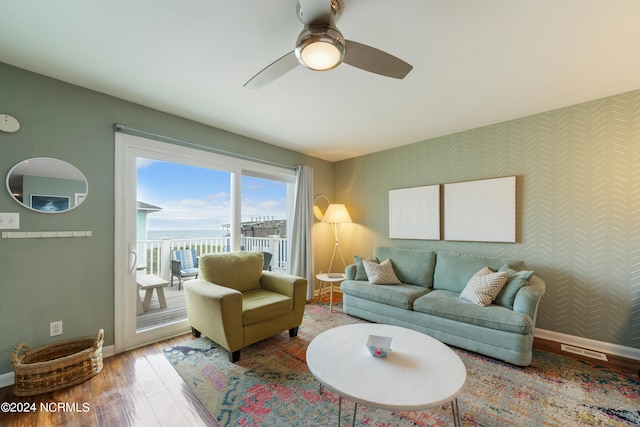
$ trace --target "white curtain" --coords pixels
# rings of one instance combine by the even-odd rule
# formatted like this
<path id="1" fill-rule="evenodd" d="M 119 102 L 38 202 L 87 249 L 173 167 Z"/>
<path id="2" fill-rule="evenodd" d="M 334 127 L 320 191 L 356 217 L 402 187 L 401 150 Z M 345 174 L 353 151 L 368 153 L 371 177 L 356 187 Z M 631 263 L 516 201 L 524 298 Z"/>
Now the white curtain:
<path id="1" fill-rule="evenodd" d="M 291 244 L 291 254 L 290 258 L 291 268 L 291 274 L 306 278 L 308 282 L 307 289 L 307 300 L 313 299 L 314 293 L 313 256 L 313 236 L 312 232 L 313 218 L 313 169 L 308 166 L 298 166 L 296 170 L 296 194 L 295 198 Z"/>

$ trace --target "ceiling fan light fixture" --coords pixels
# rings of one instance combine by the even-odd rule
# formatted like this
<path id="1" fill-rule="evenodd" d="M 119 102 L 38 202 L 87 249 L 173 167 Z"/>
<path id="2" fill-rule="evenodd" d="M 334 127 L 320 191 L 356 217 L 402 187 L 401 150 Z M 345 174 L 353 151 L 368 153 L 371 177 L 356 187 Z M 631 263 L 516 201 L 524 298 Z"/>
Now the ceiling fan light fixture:
<path id="1" fill-rule="evenodd" d="M 341 33 L 335 28 L 327 26 L 321 27 L 306 27 L 299 35 L 296 45 L 295 53 L 300 63 L 307 68 L 317 71 L 326 71 L 334 68 L 342 62 L 346 51 L 346 46 L 345 41 Z"/>
<path id="2" fill-rule="evenodd" d="M 287 53 L 263 69 L 243 85 L 252 89 L 259 89 L 301 65 L 309 69 L 317 71 L 325 71 L 333 69 L 343 62 L 358 69 L 383 76 L 402 80 L 412 69 L 412 65 L 382 50 L 351 40 L 346 41 L 335 25 L 335 21 L 343 9 L 343 0 L 296 0 L 297 7 L 296 12 L 300 21 L 304 26 L 297 39 L 294 50 Z M 349 53 L 346 57 L 347 42 Z"/>

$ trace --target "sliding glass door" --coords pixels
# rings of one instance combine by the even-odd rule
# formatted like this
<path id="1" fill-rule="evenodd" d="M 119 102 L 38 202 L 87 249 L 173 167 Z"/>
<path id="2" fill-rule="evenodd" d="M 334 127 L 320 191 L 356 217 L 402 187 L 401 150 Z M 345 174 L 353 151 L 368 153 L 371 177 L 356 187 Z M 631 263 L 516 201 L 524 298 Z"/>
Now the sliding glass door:
<path id="1" fill-rule="evenodd" d="M 264 252 L 266 260 L 266 267 L 272 271 L 288 272 L 289 264 L 289 240 L 291 223 L 293 203 L 292 199 L 294 194 L 292 183 L 276 179 L 248 175 L 248 171 L 243 171 L 241 183 L 242 192 L 240 233 L 241 237 L 241 250 Z"/>
<path id="2" fill-rule="evenodd" d="M 139 303 L 136 318 L 136 333 L 183 321 L 187 318 L 182 281 L 196 277 L 198 257 L 203 254 L 227 251 L 230 247 L 230 237 L 226 225 L 231 222 L 231 172 L 168 161 L 139 157 L 136 160 L 136 251 L 137 255 L 136 280 L 142 311 Z M 178 255 L 191 253 L 191 256 L 176 264 Z M 180 273 L 190 268 L 194 270 Z M 193 265 L 186 264 L 193 261 Z"/>
<path id="3" fill-rule="evenodd" d="M 278 168 L 167 143 L 116 133 L 116 223 L 115 244 L 116 352 L 122 351 L 189 331 L 182 282 L 196 276 L 180 273 L 173 259 L 183 257 L 182 267 L 192 267 L 197 275 L 197 265 L 187 266 L 187 262 L 197 262 L 199 256 L 206 253 L 243 250 L 262 251 L 271 259 L 268 267 L 286 272 L 288 261 L 287 236 L 292 203 L 293 171 Z"/>

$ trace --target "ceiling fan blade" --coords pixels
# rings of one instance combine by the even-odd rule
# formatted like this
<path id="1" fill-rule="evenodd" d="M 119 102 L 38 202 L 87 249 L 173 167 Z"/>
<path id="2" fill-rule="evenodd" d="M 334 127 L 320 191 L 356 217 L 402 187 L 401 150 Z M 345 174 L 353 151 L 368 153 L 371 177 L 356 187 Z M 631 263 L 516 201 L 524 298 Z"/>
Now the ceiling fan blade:
<path id="1" fill-rule="evenodd" d="M 280 77 L 295 68 L 299 63 L 294 51 L 291 51 L 266 67 L 244 84 L 244 87 L 247 87 L 251 89 L 258 89 L 264 86 Z"/>
<path id="2" fill-rule="evenodd" d="M 374 73 L 398 79 L 402 79 L 412 70 L 413 66 L 398 58 L 390 54 L 370 46 L 349 40 L 346 40 L 346 53 L 343 62 L 352 66 Z"/>
<path id="3" fill-rule="evenodd" d="M 331 0 L 298 0 L 299 8 L 299 18 L 304 25 L 319 24 L 327 25 L 331 20 L 332 15 Z"/>

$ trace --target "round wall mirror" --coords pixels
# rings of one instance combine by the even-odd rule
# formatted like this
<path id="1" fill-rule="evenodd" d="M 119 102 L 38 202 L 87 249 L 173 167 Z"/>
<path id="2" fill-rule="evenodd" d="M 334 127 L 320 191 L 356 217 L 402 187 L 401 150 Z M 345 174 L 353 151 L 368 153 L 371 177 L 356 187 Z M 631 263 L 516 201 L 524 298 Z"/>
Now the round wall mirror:
<path id="1" fill-rule="evenodd" d="M 315 218 L 319 221 L 323 221 L 322 220 L 330 203 L 328 198 L 323 195 L 319 195 L 314 198 L 314 205 L 313 209 Z"/>
<path id="2" fill-rule="evenodd" d="M 31 210 L 44 213 L 62 213 L 78 206 L 85 200 L 88 190 L 88 184 L 83 174 L 74 166 L 64 161 L 53 158 L 40 157 L 25 160 L 12 167 L 7 176 L 6 183 L 9 193 L 18 203 Z"/>

